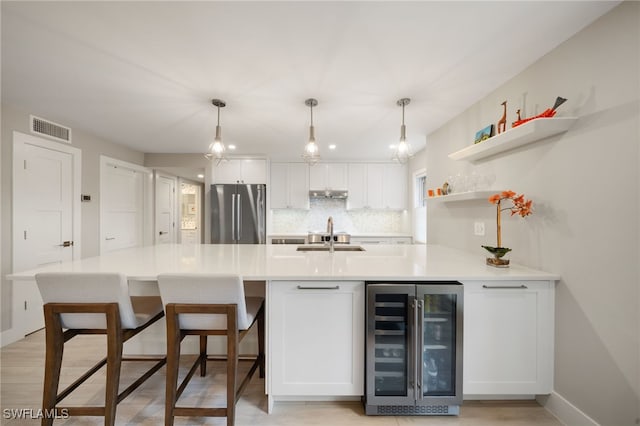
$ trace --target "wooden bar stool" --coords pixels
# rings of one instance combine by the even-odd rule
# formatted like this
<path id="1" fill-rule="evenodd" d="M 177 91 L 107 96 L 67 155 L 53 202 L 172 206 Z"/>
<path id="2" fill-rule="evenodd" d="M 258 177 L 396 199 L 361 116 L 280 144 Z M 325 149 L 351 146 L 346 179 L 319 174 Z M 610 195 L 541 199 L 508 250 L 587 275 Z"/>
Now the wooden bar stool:
<path id="1" fill-rule="evenodd" d="M 167 357 L 122 358 L 123 343 L 164 316 L 160 296 L 130 296 L 126 276 L 116 273 L 42 273 L 36 275 L 36 281 L 44 302 L 45 331 L 46 335 L 46 354 L 43 399 L 43 412 L 53 412 L 65 409 L 70 416 L 104 416 L 104 424 L 111 426 L 115 425 L 116 405 L 125 398 L 165 364 Z M 76 336 L 84 334 L 105 334 L 107 339 L 107 356 L 99 362 L 59 394 L 58 392 L 64 347 L 64 343 Z M 101 368 L 106 364 L 106 376 L 105 403 L 103 407 L 59 407 L 58 404 Z M 120 393 L 118 393 L 121 363 L 128 360 L 135 361 L 156 361 L 152 368 L 145 372 L 141 377 Z M 52 425 L 54 418 L 43 418 L 41 425 Z"/>
<path id="2" fill-rule="evenodd" d="M 260 377 L 264 377 L 264 298 L 245 297 L 242 278 L 235 275 L 214 275 L 192 274 L 173 275 L 169 274 L 157 276 L 160 292 L 165 308 L 167 327 L 167 363 L 165 421 L 166 426 L 173 425 L 175 416 L 227 417 L 227 426 L 233 425 L 235 420 L 235 404 L 258 367 L 260 371 Z M 226 408 L 190 407 L 178 407 L 177 402 L 198 367 L 202 376 L 206 375 L 206 361 L 215 359 L 207 356 L 207 338 L 211 335 L 227 336 L 227 389 Z M 238 345 L 256 322 L 258 327 L 259 352 L 249 371 L 240 384 L 237 384 Z M 178 374 L 181 342 L 186 335 L 200 335 L 200 354 L 181 383 L 178 387 Z"/>

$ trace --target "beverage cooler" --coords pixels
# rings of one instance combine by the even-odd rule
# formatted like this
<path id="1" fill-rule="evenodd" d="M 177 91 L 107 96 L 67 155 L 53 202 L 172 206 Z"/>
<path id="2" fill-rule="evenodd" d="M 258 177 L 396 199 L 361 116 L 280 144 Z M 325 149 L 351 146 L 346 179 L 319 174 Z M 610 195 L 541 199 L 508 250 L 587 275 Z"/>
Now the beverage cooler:
<path id="1" fill-rule="evenodd" d="M 390 283 L 367 282 L 366 353 L 366 375 L 365 410 L 367 415 L 458 415 L 462 399 L 462 337 L 463 315 L 463 288 L 459 282 Z"/>

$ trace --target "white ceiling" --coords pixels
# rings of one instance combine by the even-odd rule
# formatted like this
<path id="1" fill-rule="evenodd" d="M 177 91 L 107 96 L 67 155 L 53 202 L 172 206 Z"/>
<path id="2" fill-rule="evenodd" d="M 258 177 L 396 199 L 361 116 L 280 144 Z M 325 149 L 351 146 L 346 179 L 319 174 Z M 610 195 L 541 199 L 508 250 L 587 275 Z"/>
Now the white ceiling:
<path id="1" fill-rule="evenodd" d="M 2 2 L 2 102 L 41 117 L 150 153 L 203 153 L 214 136 L 216 113 L 210 99 L 220 98 L 228 102 L 221 115 L 224 142 L 237 144 L 237 154 L 266 154 L 277 159 L 299 159 L 308 135 L 309 111 L 303 101 L 310 96 L 320 101 L 314 112 L 316 135 L 323 159 L 390 159 L 389 145 L 398 140 L 401 112 L 395 101 L 404 96 L 413 100 L 406 108 L 407 135 L 415 150 L 423 148 L 426 135 L 474 103 L 620 2 L 615 1 L 411 2 L 211 2 L 152 2 Z M 337 150 L 329 152 L 327 145 L 336 144 Z"/>

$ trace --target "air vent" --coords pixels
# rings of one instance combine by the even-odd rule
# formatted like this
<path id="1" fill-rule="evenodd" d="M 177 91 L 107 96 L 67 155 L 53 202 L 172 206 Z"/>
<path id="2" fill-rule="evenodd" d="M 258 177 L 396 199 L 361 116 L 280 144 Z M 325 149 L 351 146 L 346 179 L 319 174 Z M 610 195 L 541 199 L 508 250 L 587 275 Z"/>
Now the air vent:
<path id="1" fill-rule="evenodd" d="M 40 135 L 43 135 L 61 142 L 71 143 L 71 129 L 69 128 L 50 121 L 31 115 L 30 117 L 31 123 L 30 128 L 32 133 Z"/>

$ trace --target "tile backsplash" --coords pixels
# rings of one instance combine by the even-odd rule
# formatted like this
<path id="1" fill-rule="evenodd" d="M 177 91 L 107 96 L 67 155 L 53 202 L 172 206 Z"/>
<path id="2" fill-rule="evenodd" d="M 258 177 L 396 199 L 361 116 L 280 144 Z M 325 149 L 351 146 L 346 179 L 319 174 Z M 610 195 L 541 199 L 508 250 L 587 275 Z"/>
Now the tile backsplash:
<path id="1" fill-rule="evenodd" d="M 334 221 L 334 228 L 336 232 L 343 231 L 353 234 L 360 233 L 397 233 L 410 232 L 410 219 L 407 211 L 396 211 L 365 209 L 347 211 L 345 199 L 329 199 L 319 198 L 310 200 L 310 210 L 286 209 L 275 209 L 271 211 L 271 221 L 270 234 L 287 233 L 306 233 L 310 231 L 322 231 L 326 230 L 328 216 L 332 216 Z"/>

